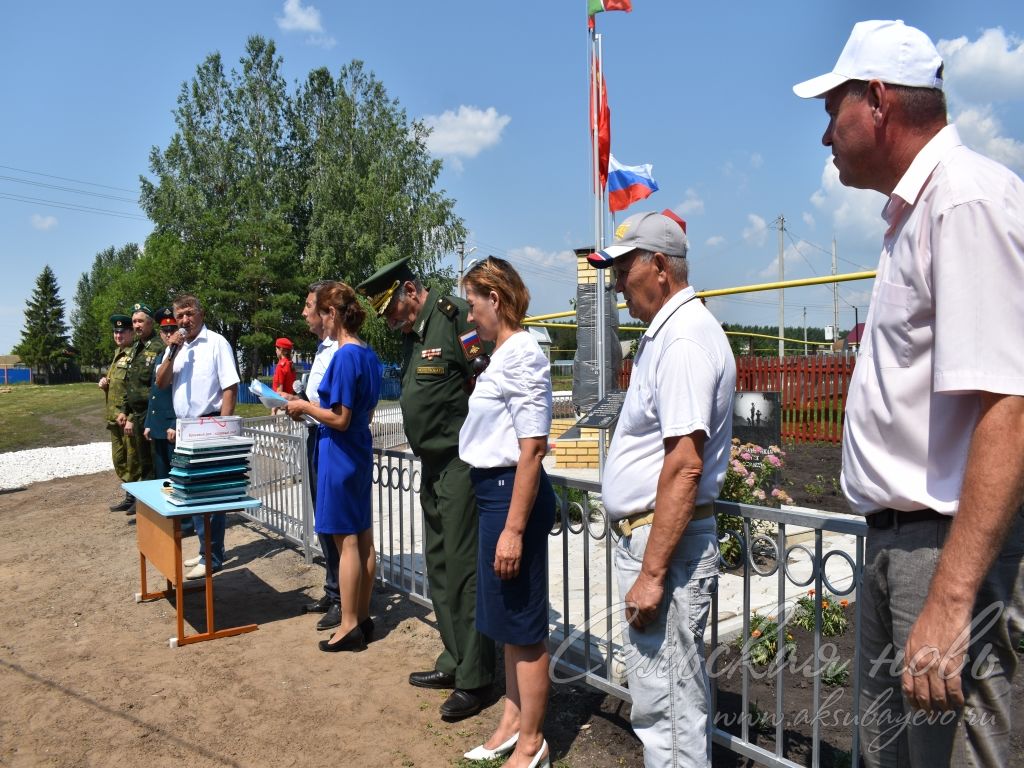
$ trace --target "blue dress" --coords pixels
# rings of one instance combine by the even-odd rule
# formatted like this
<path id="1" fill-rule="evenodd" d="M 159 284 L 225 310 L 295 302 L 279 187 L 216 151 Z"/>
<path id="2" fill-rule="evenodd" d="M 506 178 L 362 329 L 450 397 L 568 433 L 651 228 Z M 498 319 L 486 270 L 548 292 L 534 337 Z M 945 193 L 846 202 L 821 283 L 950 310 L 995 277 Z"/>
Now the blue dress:
<path id="1" fill-rule="evenodd" d="M 318 389 L 321 408 L 331 409 L 338 404 L 351 409 L 351 420 L 347 430 L 340 431 L 321 425 L 319 429 L 319 449 L 315 529 L 317 534 L 357 534 L 371 527 L 372 511 L 371 498 L 373 454 L 369 420 L 378 400 L 381 383 L 381 367 L 374 350 L 355 344 L 345 344 L 335 352 Z"/>

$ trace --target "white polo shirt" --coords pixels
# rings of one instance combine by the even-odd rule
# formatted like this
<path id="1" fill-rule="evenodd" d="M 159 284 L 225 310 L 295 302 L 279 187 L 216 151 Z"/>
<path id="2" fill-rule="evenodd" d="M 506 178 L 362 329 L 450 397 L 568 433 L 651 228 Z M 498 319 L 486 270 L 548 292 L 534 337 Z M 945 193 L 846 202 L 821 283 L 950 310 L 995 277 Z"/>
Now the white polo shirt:
<path id="1" fill-rule="evenodd" d="M 695 503 L 708 504 L 718 497 L 726 475 L 732 436 L 732 404 L 736 383 L 735 360 L 725 334 L 715 318 L 697 298 L 691 286 L 673 295 L 657 313 L 640 341 L 624 403 L 605 464 L 601 498 L 612 521 L 655 508 L 658 481 L 664 462 L 664 440 L 701 431 L 707 435 L 703 455 L 704 466 Z"/>
<path id="2" fill-rule="evenodd" d="M 522 331 L 511 335 L 493 354 L 485 372 L 479 375 L 469 401 L 468 412 L 459 434 L 459 457 L 473 468 L 511 467 L 518 463 L 520 456 L 519 438 L 547 436 L 550 432 L 552 409 L 552 389 L 549 362 L 530 332 Z"/>
<path id="3" fill-rule="evenodd" d="M 327 337 L 319 343 L 307 379 L 305 391 L 306 397 L 315 404 L 319 404 L 318 390 L 331 360 L 338 347 L 338 340 Z"/>
<path id="4" fill-rule="evenodd" d="M 864 515 L 886 507 L 905 511 L 929 508 L 952 515 L 957 510 L 970 440 L 979 416 L 978 391 L 1024 396 L 1024 211 L 1024 184 L 1012 171 L 964 147 L 954 126 L 946 126 L 920 151 L 888 200 L 882 214 L 890 228 L 886 232 L 859 356 L 848 393 L 844 430 L 842 486 L 853 510 Z"/>
<path id="5" fill-rule="evenodd" d="M 204 325 L 195 339 L 182 345 L 173 361 L 172 397 L 175 413 L 178 418 L 195 418 L 221 409 L 223 398 L 222 391 L 240 382 L 231 346 L 223 336 L 210 330 Z"/>

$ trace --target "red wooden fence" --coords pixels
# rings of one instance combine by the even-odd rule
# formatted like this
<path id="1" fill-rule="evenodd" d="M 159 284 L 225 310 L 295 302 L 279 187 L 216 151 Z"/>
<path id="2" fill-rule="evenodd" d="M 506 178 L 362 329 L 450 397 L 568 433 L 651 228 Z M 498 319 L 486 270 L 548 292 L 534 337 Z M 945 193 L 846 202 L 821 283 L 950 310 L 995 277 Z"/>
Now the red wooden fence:
<path id="1" fill-rule="evenodd" d="M 781 435 L 783 439 L 798 442 L 826 441 L 836 443 L 841 442 L 843 419 L 846 396 L 856 359 L 853 355 L 822 355 L 812 357 L 802 356 L 778 357 L 737 356 L 737 391 L 772 391 L 781 393 L 782 414 L 781 419 Z M 633 361 L 626 360 L 619 373 L 619 384 L 624 390 L 628 385 Z"/>

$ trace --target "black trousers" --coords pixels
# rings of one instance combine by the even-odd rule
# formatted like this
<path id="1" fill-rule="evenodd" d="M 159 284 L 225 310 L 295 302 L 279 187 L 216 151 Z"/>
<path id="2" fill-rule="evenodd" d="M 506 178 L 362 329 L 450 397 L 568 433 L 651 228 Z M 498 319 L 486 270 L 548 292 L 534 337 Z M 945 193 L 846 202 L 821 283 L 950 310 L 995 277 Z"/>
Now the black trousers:
<path id="1" fill-rule="evenodd" d="M 335 543 L 333 535 L 317 533 L 317 536 L 321 549 L 324 554 L 326 575 L 324 589 L 325 595 L 335 602 L 340 602 L 339 579 L 338 574 L 340 555 Z M 308 430 L 306 447 L 310 479 L 310 493 L 315 511 L 317 498 L 318 436 L 318 426 L 310 426 Z"/>

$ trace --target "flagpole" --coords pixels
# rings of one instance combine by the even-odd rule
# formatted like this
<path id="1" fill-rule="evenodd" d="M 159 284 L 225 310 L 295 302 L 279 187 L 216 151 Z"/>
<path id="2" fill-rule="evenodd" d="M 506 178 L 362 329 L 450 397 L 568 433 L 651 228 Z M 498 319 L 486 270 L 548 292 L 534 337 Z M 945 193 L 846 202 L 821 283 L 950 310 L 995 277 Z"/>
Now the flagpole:
<path id="1" fill-rule="evenodd" d="M 594 235 L 595 249 L 600 250 L 604 247 L 603 188 L 600 178 L 599 133 L 599 118 L 604 106 L 598 101 L 608 98 L 598 79 L 604 77 L 600 34 L 596 33 L 593 16 L 589 16 L 589 27 L 591 42 L 591 87 L 592 91 L 591 108 L 594 209 Z M 606 355 L 605 344 L 606 308 L 605 304 L 606 284 L 605 270 L 599 269 L 596 276 L 595 293 L 596 304 L 595 323 L 595 348 L 597 363 L 598 401 L 606 397 Z M 599 481 L 603 479 L 606 449 L 606 430 L 598 430 L 599 439 L 598 452 Z"/>

